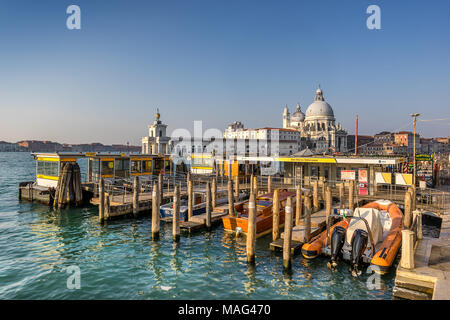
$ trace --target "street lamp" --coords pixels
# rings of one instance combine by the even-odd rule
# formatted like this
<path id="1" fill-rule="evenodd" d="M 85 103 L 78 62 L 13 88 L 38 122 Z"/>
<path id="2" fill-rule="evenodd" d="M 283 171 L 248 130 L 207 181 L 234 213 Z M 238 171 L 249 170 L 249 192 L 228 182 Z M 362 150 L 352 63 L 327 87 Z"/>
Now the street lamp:
<path id="1" fill-rule="evenodd" d="M 416 183 L 416 157 L 415 159 L 416 151 L 416 144 L 415 140 L 416 136 L 416 118 L 421 115 L 418 113 L 414 113 L 410 115 L 414 118 L 413 123 L 413 184 L 415 187 Z"/>

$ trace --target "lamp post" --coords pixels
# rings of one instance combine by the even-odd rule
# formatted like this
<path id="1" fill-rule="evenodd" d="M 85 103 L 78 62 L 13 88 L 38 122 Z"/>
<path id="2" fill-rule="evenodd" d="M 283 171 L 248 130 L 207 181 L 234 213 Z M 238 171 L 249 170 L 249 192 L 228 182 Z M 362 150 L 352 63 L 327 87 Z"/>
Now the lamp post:
<path id="1" fill-rule="evenodd" d="M 416 118 L 421 115 L 418 113 L 414 113 L 410 115 L 412 116 L 414 120 L 413 121 L 413 184 L 415 187 L 416 181 L 416 160 L 415 156 L 416 152 L 416 140 L 415 142 L 416 136 Z"/>

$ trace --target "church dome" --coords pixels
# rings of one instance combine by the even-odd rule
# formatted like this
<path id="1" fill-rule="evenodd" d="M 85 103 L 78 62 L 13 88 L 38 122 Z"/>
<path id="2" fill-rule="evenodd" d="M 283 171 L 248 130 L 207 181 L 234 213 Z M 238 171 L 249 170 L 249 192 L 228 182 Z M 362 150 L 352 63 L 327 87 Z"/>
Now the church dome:
<path id="1" fill-rule="evenodd" d="M 332 108 L 331 107 L 324 99 L 322 91 L 319 85 L 319 87 L 316 92 L 316 96 L 313 103 L 309 105 L 309 106 L 306 111 L 306 117 L 323 117 L 334 118 L 334 113 Z"/>
<path id="2" fill-rule="evenodd" d="M 305 115 L 301 110 L 300 104 L 297 104 L 297 108 L 295 112 L 292 114 L 291 121 L 296 122 L 300 122 L 304 121 L 305 117 Z"/>

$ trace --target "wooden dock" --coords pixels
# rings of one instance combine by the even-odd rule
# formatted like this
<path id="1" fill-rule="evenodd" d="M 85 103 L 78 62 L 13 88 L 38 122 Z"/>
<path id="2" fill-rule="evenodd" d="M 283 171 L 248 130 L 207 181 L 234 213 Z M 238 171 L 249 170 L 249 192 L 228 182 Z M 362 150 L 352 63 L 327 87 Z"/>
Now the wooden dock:
<path id="1" fill-rule="evenodd" d="M 299 225 L 292 227 L 292 234 L 291 251 L 292 255 L 296 255 L 301 253 L 301 247 L 304 243 L 305 233 L 305 226 L 303 220 L 301 220 Z M 311 237 L 314 237 L 320 233 L 325 230 L 326 224 L 326 211 L 327 210 L 323 209 L 316 212 L 311 215 Z M 283 246 L 284 232 L 282 232 L 280 238 L 270 243 L 270 249 L 273 251 L 283 251 Z"/>

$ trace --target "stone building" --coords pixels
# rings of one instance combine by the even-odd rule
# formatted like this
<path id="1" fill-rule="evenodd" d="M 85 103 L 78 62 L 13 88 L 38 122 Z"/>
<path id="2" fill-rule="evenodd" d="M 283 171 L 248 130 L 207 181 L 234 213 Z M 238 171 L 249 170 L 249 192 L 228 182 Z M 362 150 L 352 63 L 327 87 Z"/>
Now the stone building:
<path id="1" fill-rule="evenodd" d="M 156 111 L 154 123 L 148 126 L 149 132 L 148 136 L 143 137 L 141 141 L 142 141 L 142 153 L 145 154 L 162 154 L 162 155 L 170 153 L 170 148 L 169 144 L 171 139 L 166 135 L 166 131 L 167 125 L 162 123 L 160 119 L 160 115 L 159 110 Z"/>
<path id="2" fill-rule="evenodd" d="M 290 129 L 294 129 L 299 131 L 301 136 L 305 140 L 306 144 L 309 148 L 317 153 L 347 152 L 347 133 L 335 119 L 333 110 L 329 104 L 325 101 L 320 85 L 316 91 L 314 101 L 310 104 L 305 113 L 302 112 L 299 103 L 295 112 L 291 116 L 287 106 L 283 110 L 283 128 Z"/>

